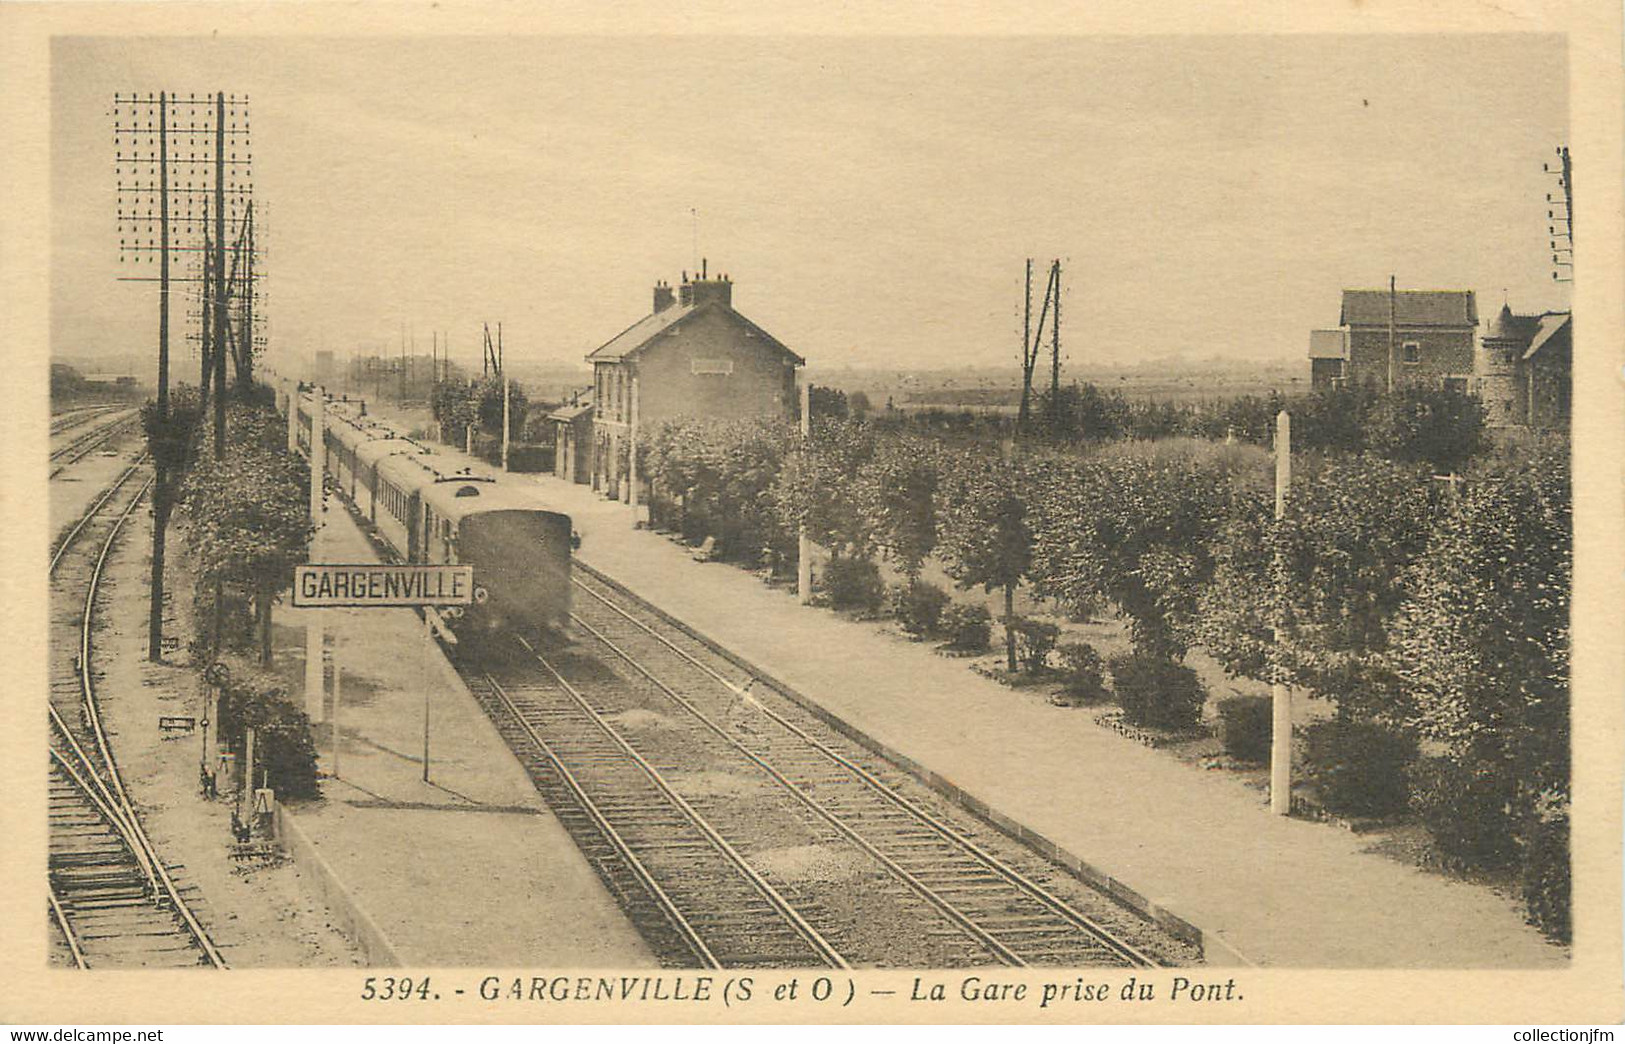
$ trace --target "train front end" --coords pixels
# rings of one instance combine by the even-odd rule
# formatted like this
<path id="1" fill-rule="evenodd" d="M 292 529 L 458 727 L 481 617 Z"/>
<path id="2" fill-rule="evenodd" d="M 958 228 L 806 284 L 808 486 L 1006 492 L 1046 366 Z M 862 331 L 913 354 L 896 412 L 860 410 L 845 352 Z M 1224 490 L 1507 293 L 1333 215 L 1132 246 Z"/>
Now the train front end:
<path id="1" fill-rule="evenodd" d="M 517 633 L 532 641 L 548 642 L 567 631 L 571 604 L 571 521 L 568 515 L 541 510 L 507 509 L 473 512 L 460 520 L 457 536 L 457 560 L 474 568 L 475 602 L 461 616 L 459 638 L 485 643 L 505 633 Z"/>

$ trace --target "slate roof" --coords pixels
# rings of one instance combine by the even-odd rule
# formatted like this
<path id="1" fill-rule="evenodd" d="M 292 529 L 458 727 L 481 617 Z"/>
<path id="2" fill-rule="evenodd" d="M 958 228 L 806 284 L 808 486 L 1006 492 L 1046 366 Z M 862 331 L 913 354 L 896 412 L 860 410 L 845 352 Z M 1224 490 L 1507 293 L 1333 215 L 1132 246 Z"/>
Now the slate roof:
<path id="1" fill-rule="evenodd" d="M 1559 313 L 1546 313 L 1539 317 L 1539 327 L 1529 347 L 1522 355 L 1525 360 L 1531 359 L 1549 343 L 1568 330 L 1572 317 L 1572 313 L 1563 312 Z"/>
<path id="2" fill-rule="evenodd" d="M 675 328 L 687 319 L 707 309 L 720 309 L 750 329 L 768 345 L 787 355 L 798 365 L 803 365 L 805 360 L 741 314 L 726 305 L 714 301 L 696 305 L 673 305 L 644 317 L 587 356 L 588 362 L 615 361 L 643 352 L 659 335 Z"/>
<path id="3" fill-rule="evenodd" d="M 1399 291 L 1395 294 L 1394 309 L 1396 325 L 1476 328 L 1478 321 L 1474 291 Z M 1352 290 L 1344 289 L 1340 326 L 1387 326 L 1390 316 L 1390 295 L 1388 290 Z"/>
<path id="4" fill-rule="evenodd" d="M 1538 332 L 1542 317 L 1538 315 L 1522 315 L 1512 312 L 1509 305 L 1505 305 L 1483 336 L 1488 340 L 1513 340 L 1526 343 Z"/>

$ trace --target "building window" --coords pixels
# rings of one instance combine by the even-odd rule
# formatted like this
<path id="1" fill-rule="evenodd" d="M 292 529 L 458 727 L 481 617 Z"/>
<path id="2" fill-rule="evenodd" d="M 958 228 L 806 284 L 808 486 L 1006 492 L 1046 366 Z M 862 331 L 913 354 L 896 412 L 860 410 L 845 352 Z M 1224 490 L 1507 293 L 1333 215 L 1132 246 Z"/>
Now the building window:
<path id="1" fill-rule="evenodd" d="M 731 375 L 734 367 L 732 359 L 715 359 L 693 358 L 691 362 L 691 374 L 696 375 Z"/>
<path id="2" fill-rule="evenodd" d="M 1407 341 L 1402 344 L 1401 355 L 1402 361 L 1407 364 L 1418 364 L 1420 361 L 1420 343 L 1415 341 Z"/>

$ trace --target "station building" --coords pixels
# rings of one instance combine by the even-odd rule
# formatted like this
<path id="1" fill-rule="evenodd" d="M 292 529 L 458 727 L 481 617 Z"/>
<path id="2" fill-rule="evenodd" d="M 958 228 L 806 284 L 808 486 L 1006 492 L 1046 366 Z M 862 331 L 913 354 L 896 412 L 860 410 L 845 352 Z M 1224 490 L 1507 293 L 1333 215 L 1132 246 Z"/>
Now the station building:
<path id="1" fill-rule="evenodd" d="M 663 281 L 653 287 L 652 311 L 586 357 L 593 367 L 591 483 L 594 489 L 628 500 L 629 445 L 636 433 L 667 421 L 687 417 L 737 419 L 755 416 L 794 417 L 796 408 L 796 370 L 805 360 L 733 308 L 733 284 L 725 273 L 712 279 L 704 266 L 696 279 L 686 274 L 675 289 Z"/>

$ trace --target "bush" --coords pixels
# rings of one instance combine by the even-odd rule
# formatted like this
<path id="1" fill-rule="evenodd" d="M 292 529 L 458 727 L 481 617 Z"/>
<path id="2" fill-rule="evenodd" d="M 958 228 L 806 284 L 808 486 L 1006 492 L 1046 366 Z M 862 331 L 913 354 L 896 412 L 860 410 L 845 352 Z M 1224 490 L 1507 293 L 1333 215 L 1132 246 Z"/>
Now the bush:
<path id="1" fill-rule="evenodd" d="M 1525 840 L 1521 873 L 1521 886 L 1529 922 L 1555 941 L 1566 944 L 1571 941 L 1571 869 L 1569 835 L 1569 808 L 1567 799 L 1552 790 L 1536 797 Z"/>
<path id="2" fill-rule="evenodd" d="M 1232 757 L 1244 762 L 1263 763 L 1270 759 L 1272 747 L 1273 699 L 1266 696 L 1237 696 L 1220 701 L 1217 706 L 1220 736 L 1225 752 Z"/>
<path id="3" fill-rule="evenodd" d="M 1105 701 L 1110 695 L 1104 684 L 1104 662 L 1093 646 L 1084 642 L 1071 642 L 1060 645 L 1057 649 L 1065 676 L 1065 692 L 1074 700 L 1081 703 L 1097 703 Z"/>
<path id="4" fill-rule="evenodd" d="M 942 627 L 949 640 L 951 647 L 964 651 L 983 652 L 989 647 L 992 623 L 991 613 L 985 606 L 978 603 L 954 603 L 946 608 L 942 616 Z"/>
<path id="5" fill-rule="evenodd" d="M 1036 674 L 1047 668 L 1049 652 L 1054 649 L 1059 637 L 1059 629 L 1057 625 L 1027 617 L 1013 616 L 1002 621 L 1013 632 L 1016 642 L 1018 659 L 1027 672 Z"/>
<path id="6" fill-rule="evenodd" d="M 1134 724 L 1163 729 L 1188 729 L 1199 723 L 1206 696 L 1205 689 L 1193 670 L 1175 661 L 1141 652 L 1134 652 L 1113 657 L 1108 664 L 1117 701 L 1127 719 Z"/>
<path id="7" fill-rule="evenodd" d="M 282 688 L 256 689 L 251 684 L 228 682 L 221 688 L 217 728 L 240 760 L 246 757 L 245 729 L 256 728 L 256 777 L 274 790 L 279 800 L 302 800 L 320 797 L 317 779 L 317 756 L 305 711 L 294 705 Z"/>
<path id="8" fill-rule="evenodd" d="M 1411 769 L 1411 803 L 1444 856 L 1454 864 L 1479 868 L 1508 867 L 1518 856 L 1511 808 L 1518 788 L 1510 772 L 1495 772 L 1486 761 L 1477 759 L 1464 763 L 1448 757 L 1430 757 L 1419 760 Z"/>
<path id="9" fill-rule="evenodd" d="M 870 612 L 878 611 L 886 591 L 877 564 L 871 559 L 846 557 L 830 559 L 822 578 L 822 587 L 832 607 L 838 609 L 854 609 Z"/>
<path id="10" fill-rule="evenodd" d="M 1407 768 L 1415 756 L 1415 745 L 1406 737 L 1377 725 L 1341 719 L 1314 724 L 1306 732 L 1305 774 L 1318 788 L 1323 806 L 1334 814 L 1361 816 L 1387 816 L 1405 809 L 1407 802 Z"/>
<path id="11" fill-rule="evenodd" d="M 900 624 L 907 633 L 922 636 L 935 633 L 939 627 L 943 613 L 950 600 L 948 593 L 941 588 L 924 581 L 915 580 L 909 583 L 897 585 L 892 589 L 892 605 Z"/>

